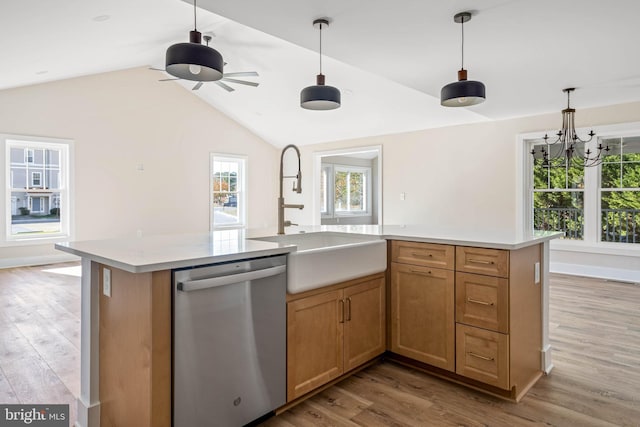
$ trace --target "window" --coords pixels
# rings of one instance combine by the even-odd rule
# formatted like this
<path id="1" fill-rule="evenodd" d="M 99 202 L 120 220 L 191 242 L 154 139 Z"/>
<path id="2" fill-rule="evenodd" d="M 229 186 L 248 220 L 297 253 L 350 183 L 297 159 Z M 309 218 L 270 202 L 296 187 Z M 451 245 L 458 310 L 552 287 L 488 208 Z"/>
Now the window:
<path id="1" fill-rule="evenodd" d="M 68 238 L 70 234 L 70 156 L 71 142 L 45 139 L 8 136 L 0 136 L 5 145 L 5 191 L 4 195 L 5 205 L 5 222 L 6 226 L 5 241 L 18 241 L 54 238 Z"/>
<path id="2" fill-rule="evenodd" d="M 640 136 L 634 137 L 608 138 L 603 141 L 604 146 L 608 144 L 611 149 L 600 168 L 600 204 L 601 222 L 600 240 L 606 242 L 631 243 L 640 243 Z"/>
<path id="3" fill-rule="evenodd" d="M 363 215 L 368 213 L 368 205 L 369 183 L 370 169 L 350 166 L 334 166 L 334 215 L 356 214 Z"/>
<path id="4" fill-rule="evenodd" d="M 321 216 L 326 217 L 351 216 L 366 216 L 371 215 L 371 168 L 355 166 L 323 164 L 321 170 L 321 185 L 320 194 Z"/>
<path id="5" fill-rule="evenodd" d="M 575 244 L 609 247 L 623 247 L 632 248 L 634 244 L 640 243 L 640 124 L 611 126 L 596 129 L 597 138 L 589 144 L 592 150 L 599 144 L 610 147 L 610 151 L 604 156 L 602 165 L 585 168 L 574 165 L 564 166 L 561 159 L 544 164 L 539 153 L 532 159 L 528 152 L 532 147 L 542 143 L 541 139 L 525 139 L 529 166 L 527 173 L 530 198 L 528 202 L 531 215 L 526 226 L 534 230 L 565 231 L 564 240 L 583 242 Z"/>
<path id="6" fill-rule="evenodd" d="M 41 172 L 32 172 L 31 185 L 33 187 L 39 187 L 43 184 L 41 184 L 41 179 L 42 175 Z"/>
<path id="7" fill-rule="evenodd" d="M 211 219 L 212 229 L 229 228 L 240 228 L 246 226 L 246 197 L 245 184 L 246 180 L 245 171 L 246 158 L 245 157 L 211 154 Z"/>

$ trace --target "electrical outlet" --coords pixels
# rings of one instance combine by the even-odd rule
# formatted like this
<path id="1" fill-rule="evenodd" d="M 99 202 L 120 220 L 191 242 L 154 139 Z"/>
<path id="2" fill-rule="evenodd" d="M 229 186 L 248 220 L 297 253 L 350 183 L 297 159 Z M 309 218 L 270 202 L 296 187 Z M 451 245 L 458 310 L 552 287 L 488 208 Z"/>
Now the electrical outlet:
<path id="1" fill-rule="evenodd" d="M 104 268 L 103 271 L 103 294 L 108 297 L 111 297 L 111 273 L 110 269 Z"/>
<path id="2" fill-rule="evenodd" d="M 540 283 L 540 263 L 538 262 L 537 261 L 534 265 L 534 283 L 536 284 Z"/>
<path id="3" fill-rule="evenodd" d="M 400 195 L 400 200 L 403 201 L 406 199 L 406 194 L 405 192 L 401 192 Z"/>

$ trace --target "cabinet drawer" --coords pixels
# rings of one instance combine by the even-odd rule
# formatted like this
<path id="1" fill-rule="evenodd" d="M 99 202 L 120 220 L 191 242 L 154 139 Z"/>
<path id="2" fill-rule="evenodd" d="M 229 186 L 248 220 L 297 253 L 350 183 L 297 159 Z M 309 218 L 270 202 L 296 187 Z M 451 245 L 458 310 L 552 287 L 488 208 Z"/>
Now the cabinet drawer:
<path id="1" fill-rule="evenodd" d="M 392 241 L 392 261 L 399 263 L 440 268 L 454 270 L 454 259 L 455 253 L 454 246 L 437 244 L 432 244 L 416 242 L 398 241 Z"/>
<path id="2" fill-rule="evenodd" d="M 475 380 L 507 390 L 509 389 L 509 335 L 460 324 L 456 324 L 456 373 Z"/>
<path id="3" fill-rule="evenodd" d="M 509 313 L 508 306 L 508 279 L 467 273 L 456 272 L 456 318 L 457 322 L 505 333 L 509 333 L 508 317 Z"/>
<path id="4" fill-rule="evenodd" d="M 474 273 L 507 278 L 509 273 L 509 251 L 503 250 L 469 247 L 459 246 L 456 249 L 456 270 L 470 273 Z"/>

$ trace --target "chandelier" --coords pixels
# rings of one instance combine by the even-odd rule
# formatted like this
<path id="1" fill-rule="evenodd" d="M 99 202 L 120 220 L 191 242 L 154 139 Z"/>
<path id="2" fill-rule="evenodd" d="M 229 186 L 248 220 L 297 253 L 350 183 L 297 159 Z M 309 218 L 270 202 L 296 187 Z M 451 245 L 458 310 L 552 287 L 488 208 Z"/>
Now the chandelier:
<path id="1" fill-rule="evenodd" d="M 568 167 L 572 166 L 583 167 L 591 167 L 600 165 L 603 161 L 603 157 L 610 151 L 609 145 L 603 146 L 600 142 L 594 151 L 588 148 L 586 144 L 590 142 L 595 135 L 593 129 L 588 133 L 589 139 L 584 140 L 578 137 L 575 128 L 575 109 L 570 107 L 570 95 L 576 88 L 567 88 L 562 90 L 567 94 L 567 108 L 562 110 L 562 128 L 556 133 L 557 139 L 551 143 L 547 134 L 543 137 L 544 143 L 537 152 L 535 145 L 531 151 L 535 161 L 536 157 L 542 157 L 542 167 Z"/>

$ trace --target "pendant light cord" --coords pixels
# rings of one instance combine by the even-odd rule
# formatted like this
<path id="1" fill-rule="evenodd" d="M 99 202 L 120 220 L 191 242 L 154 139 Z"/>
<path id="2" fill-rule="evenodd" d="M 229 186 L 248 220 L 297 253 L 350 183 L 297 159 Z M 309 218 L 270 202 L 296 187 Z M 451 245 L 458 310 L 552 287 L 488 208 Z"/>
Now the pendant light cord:
<path id="1" fill-rule="evenodd" d="M 461 21 L 461 31 L 462 35 L 461 50 L 461 60 L 462 58 L 461 65 L 461 69 L 464 69 L 464 17 Z"/>
<path id="2" fill-rule="evenodd" d="M 322 74 L 322 23 L 320 23 L 319 26 L 319 62 L 320 74 Z"/>
<path id="3" fill-rule="evenodd" d="M 197 0 L 194 0 L 193 4 L 194 6 L 194 30 L 197 31 L 197 27 L 196 10 L 196 4 Z"/>

